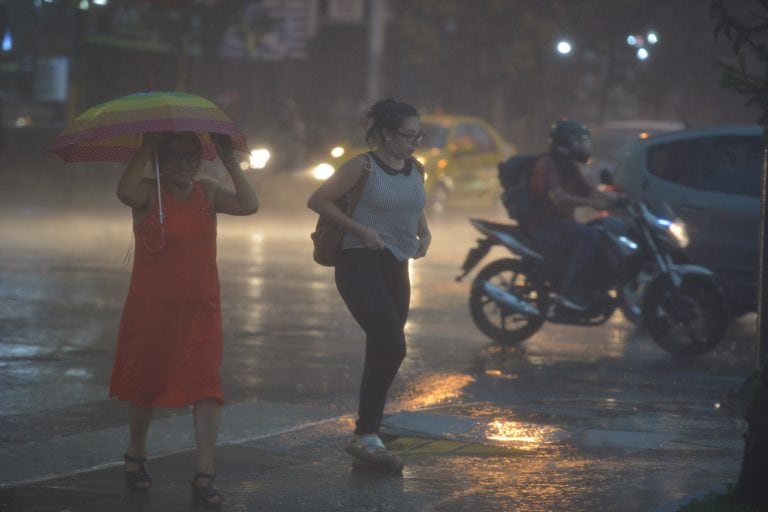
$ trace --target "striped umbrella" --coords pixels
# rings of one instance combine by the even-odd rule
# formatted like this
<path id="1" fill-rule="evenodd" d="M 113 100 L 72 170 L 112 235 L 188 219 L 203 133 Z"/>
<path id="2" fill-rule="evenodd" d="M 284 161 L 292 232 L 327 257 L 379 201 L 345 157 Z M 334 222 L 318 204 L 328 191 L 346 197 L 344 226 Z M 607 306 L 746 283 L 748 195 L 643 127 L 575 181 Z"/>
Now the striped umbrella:
<path id="1" fill-rule="evenodd" d="M 197 132 L 203 145 L 203 159 L 212 160 L 215 156 L 215 148 L 207 133 L 217 133 L 231 136 L 235 148 L 248 152 L 245 137 L 226 114 L 217 106 L 205 98 L 192 94 L 173 92 L 148 92 L 124 96 L 93 107 L 80 115 L 52 142 L 47 151 L 57 155 L 67 162 L 103 161 L 112 162 L 129 162 L 141 144 L 141 134 L 145 132 Z"/>
<path id="2" fill-rule="evenodd" d="M 47 151 L 57 155 L 67 162 L 87 162 L 91 161 L 120 162 L 129 162 L 142 143 L 142 132 L 196 132 L 202 143 L 202 158 L 212 161 L 216 154 L 215 147 L 208 133 L 215 133 L 231 136 L 234 148 L 248 152 L 248 147 L 244 136 L 225 113 L 210 101 L 197 95 L 175 92 L 147 92 L 128 95 L 98 105 L 82 113 L 60 134 L 51 143 Z M 154 163 L 159 195 L 160 184 L 158 162 L 155 154 Z M 161 224 L 163 222 L 162 205 L 158 203 Z"/>

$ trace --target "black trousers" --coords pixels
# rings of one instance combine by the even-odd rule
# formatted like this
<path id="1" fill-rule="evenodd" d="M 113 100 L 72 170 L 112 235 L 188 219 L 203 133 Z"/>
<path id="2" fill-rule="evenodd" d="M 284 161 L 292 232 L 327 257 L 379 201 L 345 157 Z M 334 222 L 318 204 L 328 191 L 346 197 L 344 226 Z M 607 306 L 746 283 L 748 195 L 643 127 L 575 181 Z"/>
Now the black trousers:
<path id="1" fill-rule="evenodd" d="M 596 228 L 573 221 L 562 220 L 554 221 L 540 227 L 528 228 L 531 237 L 535 239 L 561 254 L 568 255 L 567 264 L 567 271 L 560 291 L 566 295 L 575 294 L 576 297 L 584 299 L 588 296 L 588 290 L 594 287 L 593 283 L 597 280 L 596 276 L 603 270 L 605 263 L 601 258 L 600 231 Z"/>
<path id="2" fill-rule="evenodd" d="M 335 271 L 336 284 L 341 296 L 355 320 L 365 332 L 366 338 L 365 360 L 359 396 L 358 416 L 355 433 L 359 435 L 377 433 L 381 424 L 388 391 L 406 354 L 404 330 L 410 303 L 410 282 L 407 261 L 399 262 L 389 250 L 347 249 L 342 252 Z"/>

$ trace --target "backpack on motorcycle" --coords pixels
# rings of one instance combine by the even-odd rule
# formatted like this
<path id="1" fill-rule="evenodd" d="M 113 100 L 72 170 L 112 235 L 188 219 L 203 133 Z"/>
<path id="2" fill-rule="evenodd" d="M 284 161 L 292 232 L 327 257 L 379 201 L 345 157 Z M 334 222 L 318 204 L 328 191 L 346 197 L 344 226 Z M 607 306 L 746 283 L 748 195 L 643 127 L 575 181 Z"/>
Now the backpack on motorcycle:
<path id="1" fill-rule="evenodd" d="M 531 207 L 530 192 L 530 179 L 537 155 L 517 154 L 498 164 L 498 174 L 502 189 L 501 200 L 511 219 L 521 222 L 529 215 Z"/>

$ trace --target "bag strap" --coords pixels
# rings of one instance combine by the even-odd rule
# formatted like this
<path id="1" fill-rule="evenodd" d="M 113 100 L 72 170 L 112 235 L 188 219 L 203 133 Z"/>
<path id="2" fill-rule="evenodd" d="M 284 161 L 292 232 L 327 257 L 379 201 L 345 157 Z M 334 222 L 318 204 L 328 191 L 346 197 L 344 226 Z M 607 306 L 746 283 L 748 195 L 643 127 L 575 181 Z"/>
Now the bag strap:
<path id="1" fill-rule="evenodd" d="M 363 154 L 365 161 L 363 166 L 363 170 L 354 187 L 349 193 L 349 198 L 347 215 L 351 217 L 353 215 L 362 194 L 363 189 L 372 170 L 372 165 L 370 156 L 367 154 Z"/>

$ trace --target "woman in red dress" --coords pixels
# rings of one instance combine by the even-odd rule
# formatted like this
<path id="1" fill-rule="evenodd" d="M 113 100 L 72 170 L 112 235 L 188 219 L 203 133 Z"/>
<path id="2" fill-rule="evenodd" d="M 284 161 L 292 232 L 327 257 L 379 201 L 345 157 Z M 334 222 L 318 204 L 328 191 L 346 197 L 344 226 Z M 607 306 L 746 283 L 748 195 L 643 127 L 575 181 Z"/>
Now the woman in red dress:
<path id="1" fill-rule="evenodd" d="M 146 133 L 140 149 L 124 171 L 117 189 L 117 198 L 132 208 L 135 243 L 133 270 L 121 322 L 109 396 L 129 401 L 129 442 L 125 457 L 126 484 L 133 491 L 148 491 L 152 482 L 145 468 L 147 435 L 153 408 L 192 405 L 197 451 L 197 466 L 192 486 L 194 496 L 208 505 L 220 505 L 223 496 L 214 486 L 214 453 L 223 398 L 220 379 L 222 336 L 219 283 L 216 260 L 216 214 L 249 215 L 258 211 L 258 199 L 233 156 L 230 137 L 211 134 L 218 153 L 234 185 L 234 192 L 210 180 L 197 180 L 202 151 L 200 140 L 195 133 Z M 156 149 L 159 164 L 162 223 L 159 215 L 156 181 L 142 177 L 145 166 Z"/>

